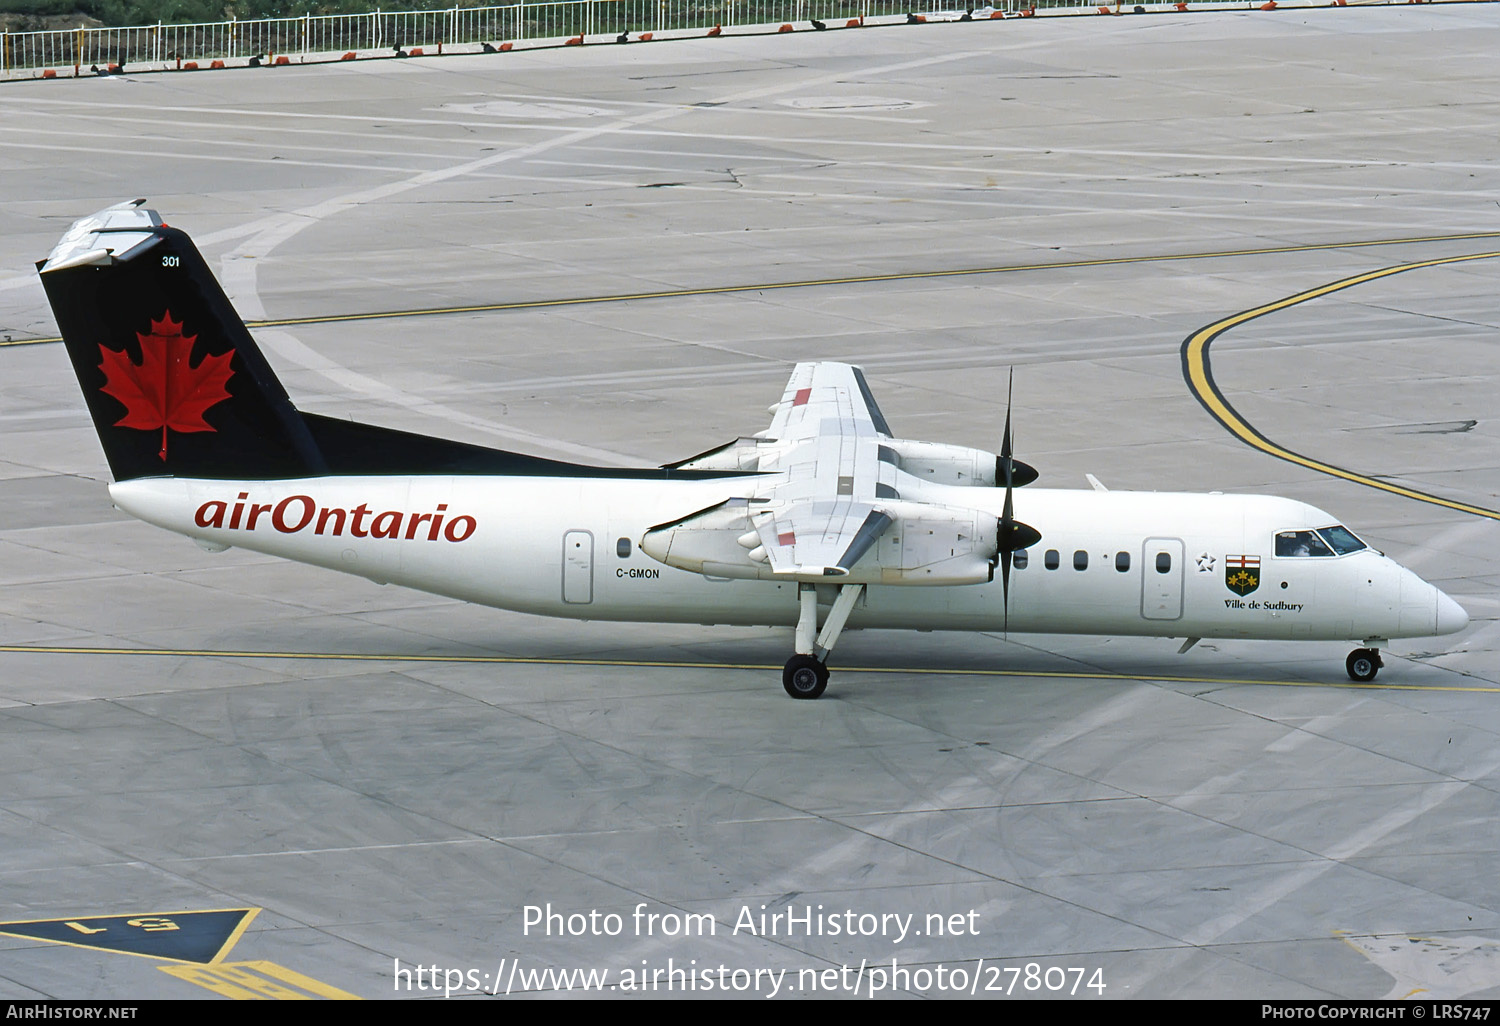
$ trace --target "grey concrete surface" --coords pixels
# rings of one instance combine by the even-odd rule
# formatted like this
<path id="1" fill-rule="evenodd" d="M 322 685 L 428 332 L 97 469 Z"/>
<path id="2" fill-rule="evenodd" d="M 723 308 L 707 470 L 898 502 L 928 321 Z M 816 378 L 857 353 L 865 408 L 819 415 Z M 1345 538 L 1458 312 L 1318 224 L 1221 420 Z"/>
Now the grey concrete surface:
<path id="1" fill-rule="evenodd" d="M 123 916 L 260 909 L 230 952 L 242 989 L 429 998 L 432 965 L 503 990 L 511 969 L 608 972 L 705 968 L 764 997 L 782 969 L 781 995 L 808 994 L 824 969 L 866 994 L 891 961 L 918 971 L 901 996 L 952 997 L 957 979 L 1040 997 L 1098 979 L 1105 997 L 1500 997 L 1498 524 L 1346 482 L 1258 454 L 1211 421 L 1183 384 L 1178 348 L 1191 331 L 1236 312 L 1380 266 L 1500 248 L 1500 237 L 1360 246 L 1383 240 L 1499 232 L 1500 6 L 1476 4 L 938 25 L 303 68 L 0 85 L 0 340 L 25 342 L 56 331 L 31 267 L 75 217 L 138 195 L 194 236 L 246 318 L 289 318 L 1033 265 L 1050 268 L 263 329 L 256 334 L 303 408 L 548 455 L 622 463 L 671 461 L 762 426 L 792 362 L 823 357 L 863 363 L 889 420 L 904 436 L 995 447 L 1008 367 L 1016 367 L 1018 451 L 1054 486 L 1275 492 L 1321 505 L 1461 601 L 1474 620 L 1462 635 L 1394 645 L 1376 690 L 1344 687 L 1342 645 L 1207 642 L 1179 658 L 1172 641 L 870 632 L 847 636 L 823 701 L 790 702 L 776 680 L 790 640 L 774 631 L 566 623 L 483 609 L 231 551 L 215 556 L 110 509 L 105 464 L 60 346 L 0 346 L 0 921 L 56 920 L 125 931 Z M 1261 318 L 1214 343 L 1216 379 L 1248 420 L 1288 449 L 1468 503 L 1499 506 L 1497 259 L 1402 273 Z M 202 997 L 231 992 L 227 968 L 173 976 L 165 959 L 97 951 L 77 929 L 74 946 L 0 934 L 0 997 Z M 732 927 L 761 908 L 962 918 L 962 936 L 757 936 Z M 620 936 L 528 934 L 526 905 L 623 916 Z M 713 915 L 715 936 L 646 936 L 630 915 Z M 586 660 L 721 664 L 745 669 L 588 664 Z"/>

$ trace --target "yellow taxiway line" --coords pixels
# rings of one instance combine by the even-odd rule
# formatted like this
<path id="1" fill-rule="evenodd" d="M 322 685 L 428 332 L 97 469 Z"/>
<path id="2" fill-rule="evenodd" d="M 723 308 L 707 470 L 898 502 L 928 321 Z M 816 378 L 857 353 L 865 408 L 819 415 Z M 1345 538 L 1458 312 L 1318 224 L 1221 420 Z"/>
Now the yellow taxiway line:
<path id="1" fill-rule="evenodd" d="M 765 672 L 782 670 L 781 664 L 762 664 L 579 657 L 543 657 L 441 654 L 345 653 L 277 651 L 183 649 L 24 645 L 0 645 L 0 653 L 20 654 L 239 659 L 274 659 L 308 661 L 354 661 L 358 662 L 584 666 L 755 671 Z M 1500 693 L 1500 685 L 1393 684 L 1259 679 L 1076 671 L 876 666 L 838 666 L 837 672 L 885 675 L 925 675 L 1060 679 L 1230 685 L 1250 685 L 1377 690 Z"/>
<path id="2" fill-rule="evenodd" d="M 1223 318 L 1198 330 L 1184 341 L 1181 351 L 1183 373 L 1191 392 L 1211 415 L 1228 430 L 1247 444 L 1265 453 L 1315 471 L 1402 496 L 1489 519 L 1500 520 L 1500 511 L 1448 499 L 1367 476 L 1307 457 L 1278 445 L 1259 432 L 1234 409 L 1215 383 L 1210 367 L 1209 348 L 1212 342 L 1226 332 L 1256 318 L 1372 281 L 1413 270 L 1500 257 L 1500 250 L 1431 259 L 1395 265 L 1345 278 Z"/>
<path id="3" fill-rule="evenodd" d="M 618 294 L 370 312 L 267 319 L 246 322 L 249 328 L 280 327 L 446 315 L 484 313 L 568 306 L 743 293 L 748 292 L 911 281 L 936 278 L 1002 274 L 1256 256 L 1500 238 L 1500 231 L 1248 248 L 1176 254 L 1158 254 L 924 271 L 917 271 L 766 283 L 716 286 Z M 0 341 L 0 347 L 61 342 L 61 337 Z"/>

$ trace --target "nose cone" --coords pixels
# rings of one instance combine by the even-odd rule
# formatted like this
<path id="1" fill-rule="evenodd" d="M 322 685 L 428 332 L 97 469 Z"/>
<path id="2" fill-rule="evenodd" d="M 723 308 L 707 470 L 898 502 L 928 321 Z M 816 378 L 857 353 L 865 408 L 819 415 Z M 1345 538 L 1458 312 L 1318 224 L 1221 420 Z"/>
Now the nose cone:
<path id="1" fill-rule="evenodd" d="M 1462 630 L 1469 622 L 1469 617 L 1466 611 L 1444 592 L 1436 589 L 1436 634 L 1450 634 Z"/>

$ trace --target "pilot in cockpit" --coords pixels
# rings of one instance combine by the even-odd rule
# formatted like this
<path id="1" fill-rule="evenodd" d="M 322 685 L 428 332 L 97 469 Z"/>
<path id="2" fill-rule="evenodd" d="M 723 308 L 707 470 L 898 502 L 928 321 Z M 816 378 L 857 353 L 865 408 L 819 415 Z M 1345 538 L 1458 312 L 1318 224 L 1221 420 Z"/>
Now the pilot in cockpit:
<path id="1" fill-rule="evenodd" d="M 1351 553 L 1366 548 L 1366 544 L 1345 527 L 1338 525 L 1317 530 L 1280 531 L 1275 537 L 1275 555 L 1279 557 L 1326 557 Z"/>

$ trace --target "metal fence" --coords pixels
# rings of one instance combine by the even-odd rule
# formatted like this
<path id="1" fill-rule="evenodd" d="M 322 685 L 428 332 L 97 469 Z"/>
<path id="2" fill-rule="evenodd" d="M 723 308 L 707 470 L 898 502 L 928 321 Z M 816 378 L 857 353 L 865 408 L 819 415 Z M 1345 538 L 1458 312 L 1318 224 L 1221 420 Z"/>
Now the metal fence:
<path id="1" fill-rule="evenodd" d="M 388 12 L 205 23 L 0 33 L 0 78 L 82 74 L 115 66 L 134 71 L 179 69 L 190 64 L 200 67 L 273 61 L 278 57 L 296 61 L 378 56 L 420 50 L 425 54 L 443 52 L 444 47 L 469 50 L 558 43 L 568 40 L 603 42 L 620 35 L 695 30 L 773 27 L 789 23 L 805 30 L 811 21 L 839 28 L 856 19 L 898 19 L 915 15 L 960 16 L 966 5 L 948 0 L 548 0 L 499 6 L 411 12 Z M 1027 9 L 1066 7 L 1092 10 L 1098 0 L 1000 0 L 975 16 L 988 18 L 991 8 L 1013 15 Z"/>

